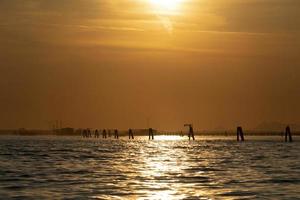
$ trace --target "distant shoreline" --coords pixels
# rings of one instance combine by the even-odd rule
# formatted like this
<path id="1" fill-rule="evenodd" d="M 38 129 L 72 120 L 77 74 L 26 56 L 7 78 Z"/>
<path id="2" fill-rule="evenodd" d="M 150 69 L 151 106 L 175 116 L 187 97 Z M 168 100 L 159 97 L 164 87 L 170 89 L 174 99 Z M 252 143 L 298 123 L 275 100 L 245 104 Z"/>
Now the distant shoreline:
<path id="1" fill-rule="evenodd" d="M 25 130 L 0 130 L 0 136 L 10 135 L 23 136 L 81 136 L 81 134 L 80 129 L 66 129 L 69 131 L 64 131 L 42 130 L 27 130 L 23 129 Z M 230 130 L 222 130 L 218 131 L 195 131 L 195 136 L 236 136 L 236 131 Z M 271 131 L 263 130 L 265 131 L 251 130 L 248 130 L 244 131 L 245 135 L 252 136 L 284 136 L 284 131 Z M 173 135 L 184 136 L 188 134 L 187 132 L 176 131 L 172 132 L 164 131 L 157 131 L 156 130 L 155 135 Z M 139 130 L 134 130 L 134 135 L 137 136 L 148 136 L 148 129 L 137 129 Z M 120 130 L 119 132 L 120 136 L 128 136 L 128 132 L 125 130 Z M 296 136 L 300 136 L 300 131 L 292 131 L 292 135 Z M 100 130 L 100 134 L 101 136 L 101 132 Z"/>

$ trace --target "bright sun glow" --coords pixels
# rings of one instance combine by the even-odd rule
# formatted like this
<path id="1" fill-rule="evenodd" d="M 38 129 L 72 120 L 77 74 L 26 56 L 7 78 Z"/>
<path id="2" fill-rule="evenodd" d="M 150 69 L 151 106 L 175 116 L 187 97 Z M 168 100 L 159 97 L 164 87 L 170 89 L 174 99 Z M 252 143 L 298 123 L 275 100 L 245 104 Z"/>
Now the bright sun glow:
<path id="1" fill-rule="evenodd" d="M 163 11 L 174 11 L 178 9 L 182 1 L 183 0 L 149 0 L 152 5 L 157 9 Z"/>

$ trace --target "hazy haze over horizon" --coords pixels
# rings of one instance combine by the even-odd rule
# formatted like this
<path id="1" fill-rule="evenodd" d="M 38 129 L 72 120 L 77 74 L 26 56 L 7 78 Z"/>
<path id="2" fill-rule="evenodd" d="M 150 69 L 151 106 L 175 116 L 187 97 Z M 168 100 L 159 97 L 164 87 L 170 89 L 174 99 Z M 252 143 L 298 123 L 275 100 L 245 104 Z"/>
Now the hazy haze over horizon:
<path id="1" fill-rule="evenodd" d="M 169 130 L 182 129 L 184 123 L 193 123 L 196 129 L 212 129 L 218 127 L 230 128 L 240 125 L 251 128 L 264 121 L 276 121 L 289 124 L 300 122 L 300 0 L 181 0 L 177 8 L 157 8 L 148 0 L 0 0 L 0 128 L 48 128 L 49 121 L 62 120 L 64 125 L 73 127 L 142 128 L 148 125 L 158 129 Z"/>

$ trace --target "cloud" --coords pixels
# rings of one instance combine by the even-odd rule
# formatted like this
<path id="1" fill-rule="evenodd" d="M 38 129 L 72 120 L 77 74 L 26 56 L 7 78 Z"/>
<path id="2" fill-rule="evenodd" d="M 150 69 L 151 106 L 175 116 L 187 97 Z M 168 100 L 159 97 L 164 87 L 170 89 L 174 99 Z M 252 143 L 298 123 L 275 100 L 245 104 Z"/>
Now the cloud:
<path id="1" fill-rule="evenodd" d="M 225 19 L 226 23 L 225 30 L 237 31 L 256 32 L 289 32 L 300 31 L 300 1 L 296 0 L 242 0 L 217 0 L 212 2 L 210 6 L 213 8 L 213 12 L 217 15 L 221 16 Z"/>
<path id="2" fill-rule="evenodd" d="M 162 41 L 166 34 L 171 33 L 182 35 L 180 40 L 190 40 L 198 34 L 205 35 L 217 34 L 222 35 L 227 39 L 226 35 L 243 35 L 259 37 L 271 37 L 280 34 L 300 35 L 300 1 L 296 0 L 217 0 L 213 1 L 205 0 L 201 1 L 191 0 L 186 0 L 181 10 L 178 14 L 167 16 L 161 16 L 154 12 L 145 1 L 135 0 L 116 0 L 112 1 L 108 0 L 26 0 L 2 0 L 0 3 L 0 26 L 2 41 L 26 42 L 41 43 L 72 43 L 98 41 L 110 41 L 114 44 L 115 42 L 124 40 L 146 45 L 154 40 L 158 41 Z M 191 44 L 184 48 L 194 48 L 195 44 Z M 168 35 L 171 39 L 177 37 Z M 195 42 L 200 38 L 194 38 Z M 180 32 L 186 32 L 182 34 Z"/>
<path id="3" fill-rule="evenodd" d="M 296 32 L 300 31 L 300 1 L 296 0 L 219 0 L 212 1 L 206 0 L 201 1 L 191 0 L 186 0 L 182 7 L 181 13 L 171 16 L 158 16 L 148 4 L 147 1 L 133 0 L 116 0 L 112 1 L 108 0 L 30 0 L 2 0 L 0 3 L 0 25 L 27 24 L 37 23 L 52 24 L 77 25 L 91 26 L 114 27 L 120 26 L 135 29 L 152 30 L 157 24 L 157 22 L 161 22 L 161 26 L 169 32 L 178 29 L 182 29 L 212 31 L 261 33 L 270 32 Z M 130 27 L 127 23 L 131 23 Z M 114 22 L 108 25 L 108 23 Z"/>

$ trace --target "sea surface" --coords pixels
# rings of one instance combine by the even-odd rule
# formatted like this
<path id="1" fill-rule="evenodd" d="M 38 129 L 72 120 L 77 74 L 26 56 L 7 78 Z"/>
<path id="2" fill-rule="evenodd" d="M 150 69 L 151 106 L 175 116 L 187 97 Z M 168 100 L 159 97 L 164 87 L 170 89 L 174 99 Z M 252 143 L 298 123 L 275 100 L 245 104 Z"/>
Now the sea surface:
<path id="1" fill-rule="evenodd" d="M 234 137 L 219 138 L 215 137 L 198 137 L 196 141 L 188 141 L 187 137 L 165 136 L 156 137 L 154 141 L 150 141 L 144 136 L 131 141 L 124 137 L 119 140 L 85 139 L 78 137 L 36 137 L 0 136 L 0 199 L 300 199 L 300 143 L 298 137 L 294 143 L 284 143 L 280 137 L 267 137 L 249 138 L 243 143 L 236 142 Z"/>

